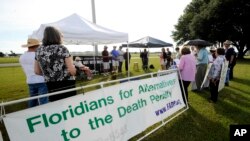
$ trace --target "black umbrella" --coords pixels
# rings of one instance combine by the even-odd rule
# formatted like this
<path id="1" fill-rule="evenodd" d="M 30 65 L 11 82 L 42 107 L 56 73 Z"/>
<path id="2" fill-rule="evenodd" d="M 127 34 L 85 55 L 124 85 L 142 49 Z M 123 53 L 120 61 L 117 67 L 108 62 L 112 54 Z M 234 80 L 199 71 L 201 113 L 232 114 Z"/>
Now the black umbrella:
<path id="1" fill-rule="evenodd" d="M 184 45 L 189 45 L 203 47 L 207 46 L 211 46 L 213 44 L 209 42 L 201 39 L 193 39 L 195 40 L 190 40 L 184 43 Z"/>
<path id="2" fill-rule="evenodd" d="M 123 47 L 126 47 L 128 45 L 129 47 L 136 48 L 146 48 L 144 47 L 152 48 L 167 47 L 173 46 L 173 44 L 165 42 L 161 40 L 148 36 L 143 38 L 142 38 L 135 41 L 131 42 L 127 44 L 122 44 Z"/>

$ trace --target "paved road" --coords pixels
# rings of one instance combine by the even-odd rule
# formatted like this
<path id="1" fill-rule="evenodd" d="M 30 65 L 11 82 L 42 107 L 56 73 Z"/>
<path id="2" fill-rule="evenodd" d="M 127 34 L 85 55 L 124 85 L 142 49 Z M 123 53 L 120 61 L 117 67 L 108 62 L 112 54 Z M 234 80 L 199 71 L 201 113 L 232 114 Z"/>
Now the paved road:
<path id="1" fill-rule="evenodd" d="M 4 64 L 0 64 L 0 67 L 9 67 L 16 66 L 20 66 L 20 64 L 18 63 L 8 63 Z M 139 59 L 139 57 L 132 57 L 134 58 L 130 58 L 133 59 Z M 151 58 L 159 58 L 157 57 L 148 57 Z"/>
<path id="2" fill-rule="evenodd" d="M 0 67 L 7 67 L 16 66 L 20 66 L 20 64 L 18 63 L 9 63 L 5 64 L 0 64 Z"/>

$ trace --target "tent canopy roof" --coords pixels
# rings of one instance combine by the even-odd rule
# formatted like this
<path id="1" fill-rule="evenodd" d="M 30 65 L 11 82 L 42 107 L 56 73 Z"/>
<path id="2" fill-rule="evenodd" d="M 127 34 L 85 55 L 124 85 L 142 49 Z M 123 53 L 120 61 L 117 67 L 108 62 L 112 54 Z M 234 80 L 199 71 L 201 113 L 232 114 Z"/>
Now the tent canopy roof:
<path id="1" fill-rule="evenodd" d="M 173 44 L 165 42 L 161 40 L 148 36 L 145 37 L 129 43 L 128 44 L 129 47 L 139 48 L 143 48 L 147 47 L 152 48 L 164 47 L 168 47 L 173 46 Z M 127 44 L 123 44 L 122 46 L 127 46 Z"/>
<path id="2" fill-rule="evenodd" d="M 63 35 L 63 38 L 64 44 L 83 44 L 87 45 L 100 44 L 108 44 L 119 43 L 128 41 L 128 34 L 126 33 L 116 31 L 94 24 L 87 20 L 76 14 L 73 14 L 56 22 L 44 24 L 40 24 L 42 25 L 29 36 L 40 40 L 41 41 L 43 37 L 43 33 L 45 28 L 48 26 L 53 26 L 60 30 Z"/>

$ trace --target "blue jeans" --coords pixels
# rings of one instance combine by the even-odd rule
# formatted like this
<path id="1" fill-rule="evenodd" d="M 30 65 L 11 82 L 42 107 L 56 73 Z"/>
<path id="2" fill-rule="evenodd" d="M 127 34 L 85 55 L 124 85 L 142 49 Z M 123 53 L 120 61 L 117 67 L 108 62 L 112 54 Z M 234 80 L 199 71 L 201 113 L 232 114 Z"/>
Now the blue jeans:
<path id="1" fill-rule="evenodd" d="M 226 76 L 225 83 L 229 83 L 230 70 L 230 68 L 228 68 Z"/>
<path id="2" fill-rule="evenodd" d="M 48 93 L 48 89 L 46 83 L 38 83 L 34 84 L 28 84 L 29 88 L 30 97 L 36 96 Z M 48 97 L 44 97 L 42 98 L 31 100 L 29 101 L 28 105 L 29 107 L 33 107 L 38 105 L 48 103 Z"/>

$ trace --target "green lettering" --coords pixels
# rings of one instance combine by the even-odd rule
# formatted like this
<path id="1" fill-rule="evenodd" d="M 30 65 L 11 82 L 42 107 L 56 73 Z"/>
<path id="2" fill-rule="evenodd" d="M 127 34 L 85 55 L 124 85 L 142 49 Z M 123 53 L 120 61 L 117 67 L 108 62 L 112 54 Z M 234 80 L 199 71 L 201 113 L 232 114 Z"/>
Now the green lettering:
<path id="1" fill-rule="evenodd" d="M 122 107 L 118 107 L 117 109 L 118 111 L 119 117 L 122 117 L 126 115 L 126 108 Z"/>
<path id="2" fill-rule="evenodd" d="M 113 104 L 114 102 L 113 97 L 112 96 L 108 96 L 107 98 L 108 104 Z"/>
<path id="3" fill-rule="evenodd" d="M 67 116 L 68 110 L 63 111 L 62 113 L 64 120 L 67 120 Z"/>
<path id="4" fill-rule="evenodd" d="M 139 109 L 138 104 L 137 103 L 133 103 L 135 104 L 132 104 L 132 110 L 135 111 Z M 138 102 L 139 103 L 139 99 Z"/>
<path id="5" fill-rule="evenodd" d="M 44 123 L 45 127 L 48 127 L 49 125 L 46 115 L 47 114 L 42 114 L 42 116 Z"/>
<path id="6" fill-rule="evenodd" d="M 34 125 L 40 124 L 42 122 L 40 121 L 33 122 L 33 120 L 34 120 L 41 117 L 40 115 L 38 116 L 37 116 L 26 119 L 26 121 L 28 125 L 30 133 L 32 133 L 36 130 L 34 130 Z"/>
<path id="7" fill-rule="evenodd" d="M 90 104 L 90 110 L 93 110 L 98 109 L 98 105 L 96 101 L 92 101 L 88 104 Z"/>
<path id="8" fill-rule="evenodd" d="M 145 91 L 143 87 L 143 86 L 140 85 L 139 88 L 139 94 L 146 92 Z"/>
<path id="9" fill-rule="evenodd" d="M 62 119 L 62 116 L 60 114 L 56 113 L 54 114 L 53 114 L 49 117 L 49 121 L 51 124 L 55 124 L 59 123 Z"/>
<path id="10" fill-rule="evenodd" d="M 84 107 L 82 102 L 80 102 L 80 105 L 75 108 L 74 111 L 76 115 L 80 115 L 85 113 Z"/>
<path id="11" fill-rule="evenodd" d="M 112 121 L 113 120 L 111 115 L 107 115 L 105 118 L 105 122 L 107 123 L 111 123 Z"/>

